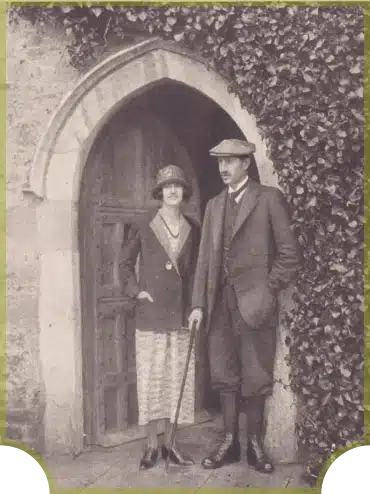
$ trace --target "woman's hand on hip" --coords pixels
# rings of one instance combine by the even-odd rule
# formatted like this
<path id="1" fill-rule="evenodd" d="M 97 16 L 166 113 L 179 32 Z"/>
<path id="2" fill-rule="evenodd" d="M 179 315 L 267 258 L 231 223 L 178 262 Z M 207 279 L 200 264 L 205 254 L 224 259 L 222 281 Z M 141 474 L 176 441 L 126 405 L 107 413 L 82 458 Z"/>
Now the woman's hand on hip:
<path id="1" fill-rule="evenodd" d="M 141 300 L 145 300 L 146 299 L 151 302 L 153 303 L 154 301 L 152 297 L 149 293 L 145 291 L 141 291 L 137 296 L 137 299 Z"/>
<path id="2" fill-rule="evenodd" d="M 196 325 L 196 329 L 198 330 L 202 321 L 203 317 L 203 310 L 200 308 L 194 308 L 190 314 L 188 318 L 188 322 L 189 328 L 192 328 L 194 322 Z"/>

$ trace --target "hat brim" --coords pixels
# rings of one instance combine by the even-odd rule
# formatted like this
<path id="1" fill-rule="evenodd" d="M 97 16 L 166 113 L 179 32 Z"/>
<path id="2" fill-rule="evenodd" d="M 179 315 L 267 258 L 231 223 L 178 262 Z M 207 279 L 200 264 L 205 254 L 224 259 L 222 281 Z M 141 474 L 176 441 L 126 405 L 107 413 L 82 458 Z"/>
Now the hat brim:
<path id="1" fill-rule="evenodd" d="M 256 147 L 254 143 L 244 141 L 234 140 L 224 140 L 218 145 L 214 147 L 209 150 L 209 154 L 212 156 L 221 157 L 225 157 L 229 156 L 240 157 L 248 156 L 256 151 Z"/>
<path id="2" fill-rule="evenodd" d="M 210 156 L 221 157 L 226 157 L 230 156 L 239 157 L 244 157 L 249 156 L 255 152 L 255 149 L 252 149 L 251 147 L 250 151 L 240 152 L 213 152 L 211 151 L 209 152 Z"/>
<path id="3" fill-rule="evenodd" d="M 152 190 L 152 197 L 155 199 L 160 200 L 162 199 L 161 195 L 162 189 L 165 185 L 174 184 L 180 185 L 184 188 L 184 193 L 183 197 L 184 199 L 188 199 L 192 194 L 192 186 L 186 181 L 179 178 L 169 178 L 163 180 L 155 185 Z"/>

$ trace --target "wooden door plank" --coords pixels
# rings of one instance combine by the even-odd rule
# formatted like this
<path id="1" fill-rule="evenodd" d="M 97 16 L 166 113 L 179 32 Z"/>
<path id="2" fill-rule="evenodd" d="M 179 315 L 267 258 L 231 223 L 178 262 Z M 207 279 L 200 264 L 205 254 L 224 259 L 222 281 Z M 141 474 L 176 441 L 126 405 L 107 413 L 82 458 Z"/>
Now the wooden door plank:
<path id="1" fill-rule="evenodd" d="M 116 356 L 119 372 L 117 372 L 115 380 L 117 392 L 117 427 L 119 430 L 126 429 L 128 424 L 127 420 L 128 414 L 128 385 L 127 364 L 126 359 L 123 358 L 122 348 L 127 344 L 125 340 L 126 331 L 125 316 L 121 311 L 116 320 L 116 337 L 117 341 Z"/>

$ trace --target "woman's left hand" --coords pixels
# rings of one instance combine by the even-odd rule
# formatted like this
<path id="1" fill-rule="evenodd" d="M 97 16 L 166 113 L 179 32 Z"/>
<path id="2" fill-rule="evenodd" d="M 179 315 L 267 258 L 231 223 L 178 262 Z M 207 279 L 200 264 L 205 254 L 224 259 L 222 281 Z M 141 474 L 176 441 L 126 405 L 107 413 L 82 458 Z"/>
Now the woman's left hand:
<path id="1" fill-rule="evenodd" d="M 137 299 L 142 300 L 146 299 L 153 303 L 154 301 L 152 297 L 149 292 L 143 291 L 142 291 L 137 295 Z"/>

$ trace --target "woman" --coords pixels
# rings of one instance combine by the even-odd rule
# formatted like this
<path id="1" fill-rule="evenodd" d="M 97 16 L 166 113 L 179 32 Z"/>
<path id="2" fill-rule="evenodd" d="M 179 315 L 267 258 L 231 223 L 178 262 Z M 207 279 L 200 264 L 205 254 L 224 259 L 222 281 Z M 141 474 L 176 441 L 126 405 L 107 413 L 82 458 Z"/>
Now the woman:
<path id="1" fill-rule="evenodd" d="M 182 202 L 191 196 L 192 189 L 183 172 L 179 167 L 170 165 L 159 170 L 155 186 L 152 192 L 153 198 L 161 200 L 161 205 L 155 215 L 136 228 L 123 253 L 122 271 L 126 282 L 126 293 L 138 301 L 136 311 L 136 357 L 139 416 L 139 425 L 147 425 L 147 446 L 140 463 L 140 469 L 147 469 L 155 466 L 158 456 L 158 420 L 165 419 L 165 437 L 161 450 L 164 460 L 169 456 L 172 463 L 189 466 L 195 462 L 181 451 L 174 442 L 170 450 L 169 444 L 188 348 L 190 332 L 185 328 L 190 307 L 192 280 L 195 269 L 200 233 L 198 225 L 190 218 L 185 216 L 180 209 Z M 178 423 L 192 423 L 194 419 L 194 376 L 195 372 L 194 355 L 192 355 L 183 396 Z M 140 253 L 138 280 L 135 275 L 135 264 Z"/>

